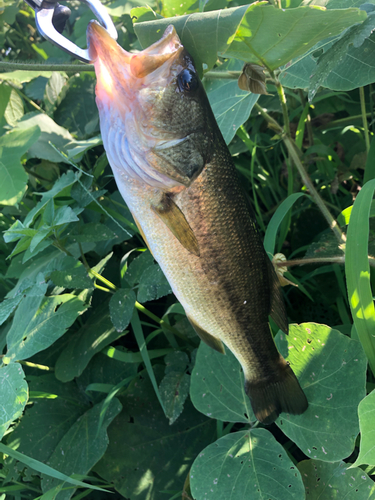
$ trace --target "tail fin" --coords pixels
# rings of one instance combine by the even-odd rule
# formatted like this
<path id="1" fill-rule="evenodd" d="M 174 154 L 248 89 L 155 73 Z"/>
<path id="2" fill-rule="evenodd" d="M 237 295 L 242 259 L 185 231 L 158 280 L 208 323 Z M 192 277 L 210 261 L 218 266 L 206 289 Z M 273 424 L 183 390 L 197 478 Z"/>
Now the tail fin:
<path id="1" fill-rule="evenodd" d="M 276 371 L 270 377 L 266 377 L 257 380 L 245 381 L 245 390 L 250 399 L 251 404 L 256 418 L 262 423 L 268 425 L 275 421 L 281 412 L 285 412 L 296 415 L 301 414 L 307 409 L 308 405 L 307 399 L 294 373 L 289 365 L 281 355 Z"/>

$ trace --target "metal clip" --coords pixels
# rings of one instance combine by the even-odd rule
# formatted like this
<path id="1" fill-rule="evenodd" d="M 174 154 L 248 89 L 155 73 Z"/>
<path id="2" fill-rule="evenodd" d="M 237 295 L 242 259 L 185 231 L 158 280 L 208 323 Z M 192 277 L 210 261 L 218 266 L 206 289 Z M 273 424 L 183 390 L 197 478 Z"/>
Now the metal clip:
<path id="1" fill-rule="evenodd" d="M 90 63 L 91 60 L 87 49 L 82 49 L 62 35 L 55 27 L 56 23 L 55 9 L 60 7 L 56 0 L 25 0 L 35 11 L 36 26 L 43 37 L 63 50 L 84 62 Z M 83 0 L 95 15 L 99 21 L 108 32 L 112 38 L 117 39 L 117 31 L 105 7 L 101 4 L 100 0 Z"/>

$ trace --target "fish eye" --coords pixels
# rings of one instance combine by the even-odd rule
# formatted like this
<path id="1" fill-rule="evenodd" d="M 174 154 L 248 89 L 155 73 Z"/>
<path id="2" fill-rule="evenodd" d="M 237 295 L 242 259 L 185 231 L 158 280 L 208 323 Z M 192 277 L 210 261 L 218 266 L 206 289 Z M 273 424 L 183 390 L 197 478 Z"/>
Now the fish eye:
<path id="1" fill-rule="evenodd" d="M 197 76 L 193 71 L 186 69 L 185 69 L 178 75 L 177 80 L 178 84 L 181 91 L 186 92 L 191 92 L 195 91 L 198 87 L 198 80 Z"/>

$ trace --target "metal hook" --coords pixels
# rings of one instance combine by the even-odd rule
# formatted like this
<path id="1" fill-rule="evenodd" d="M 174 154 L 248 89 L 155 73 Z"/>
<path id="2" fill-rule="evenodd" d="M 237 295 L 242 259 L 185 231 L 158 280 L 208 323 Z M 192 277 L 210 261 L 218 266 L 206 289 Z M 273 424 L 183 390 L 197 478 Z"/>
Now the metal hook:
<path id="1" fill-rule="evenodd" d="M 37 28 L 43 37 L 63 50 L 84 62 L 91 63 L 88 49 L 82 49 L 62 35 L 54 26 L 55 19 L 53 19 L 55 10 L 58 5 L 57 1 L 51 0 L 26 0 L 29 5 L 35 10 L 35 16 Z M 115 27 L 108 13 L 99 0 L 83 0 L 95 15 L 99 21 L 108 32 L 112 38 L 116 40 L 118 35 Z"/>

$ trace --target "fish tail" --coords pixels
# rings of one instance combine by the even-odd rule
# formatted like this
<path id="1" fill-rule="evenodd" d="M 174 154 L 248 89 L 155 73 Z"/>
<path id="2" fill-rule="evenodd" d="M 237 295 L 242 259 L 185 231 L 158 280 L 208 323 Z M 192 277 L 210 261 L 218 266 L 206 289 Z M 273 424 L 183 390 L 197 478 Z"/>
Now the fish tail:
<path id="1" fill-rule="evenodd" d="M 289 365 L 280 354 L 279 362 L 276 365 L 276 370 L 269 376 L 245 381 L 245 390 L 250 399 L 253 410 L 256 417 L 261 423 L 268 425 L 275 421 L 281 412 L 284 412 L 295 415 L 301 414 L 308 408 L 308 401 L 294 373 Z"/>

